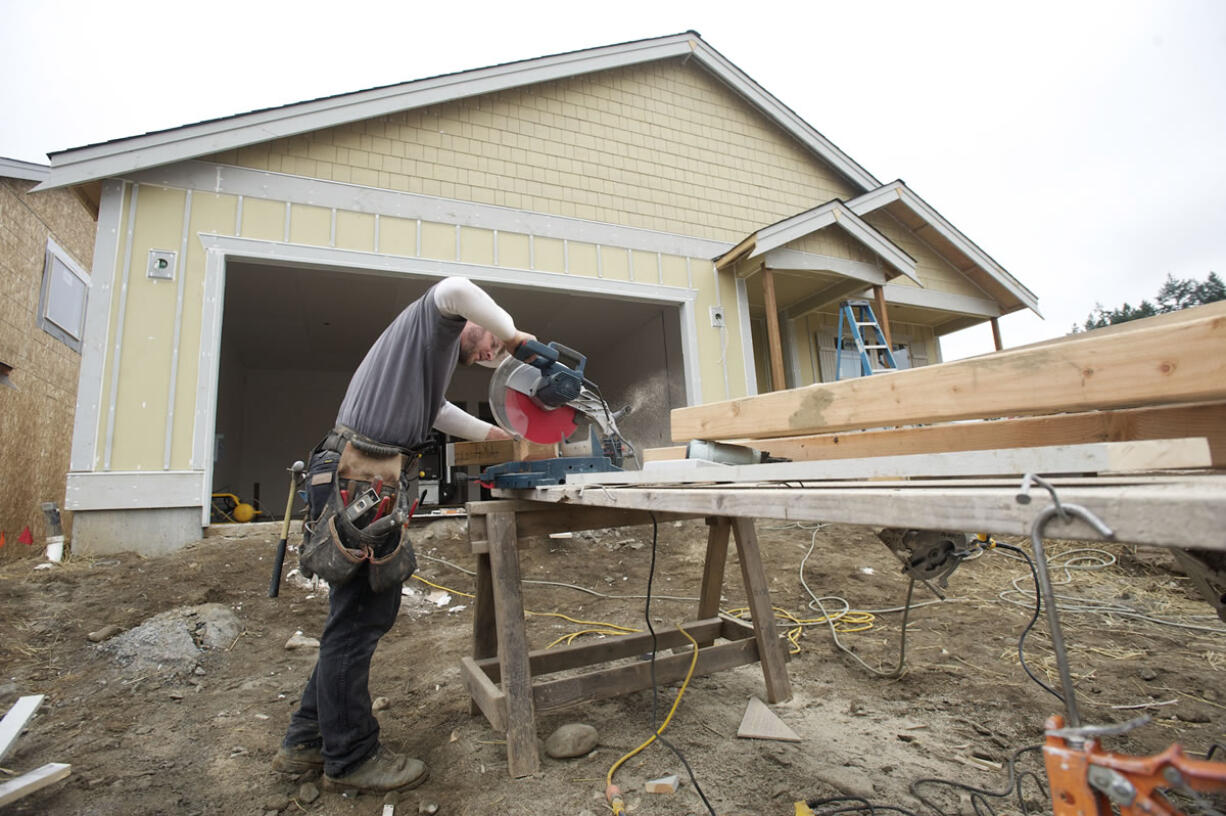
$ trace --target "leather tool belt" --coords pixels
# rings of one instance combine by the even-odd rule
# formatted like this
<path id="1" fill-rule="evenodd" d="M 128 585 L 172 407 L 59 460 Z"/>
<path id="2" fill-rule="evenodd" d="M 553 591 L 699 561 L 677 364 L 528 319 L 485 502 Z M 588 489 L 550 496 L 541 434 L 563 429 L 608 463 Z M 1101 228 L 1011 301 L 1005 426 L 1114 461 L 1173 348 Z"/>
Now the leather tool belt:
<path id="1" fill-rule="evenodd" d="M 416 570 L 416 557 L 406 531 L 417 486 L 417 464 L 421 454 L 407 453 L 395 447 L 355 442 L 352 431 L 338 426 L 313 452 L 308 473 L 308 520 L 304 525 L 304 540 L 300 556 L 300 569 L 308 578 L 315 574 L 332 584 L 347 584 L 366 565 L 366 577 L 372 590 L 378 593 L 400 585 Z"/>

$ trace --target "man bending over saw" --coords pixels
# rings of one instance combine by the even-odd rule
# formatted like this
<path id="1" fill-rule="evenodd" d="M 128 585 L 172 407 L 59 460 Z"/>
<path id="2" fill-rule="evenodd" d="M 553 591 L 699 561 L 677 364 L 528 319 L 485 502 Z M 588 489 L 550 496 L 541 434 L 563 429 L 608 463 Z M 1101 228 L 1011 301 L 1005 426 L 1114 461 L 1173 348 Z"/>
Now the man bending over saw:
<path id="1" fill-rule="evenodd" d="M 469 440 L 510 439 L 506 431 L 473 417 L 444 399 L 456 364 L 491 364 L 504 352 L 535 336 L 517 330 L 511 317 L 474 283 L 462 278 L 443 279 L 400 313 L 371 347 L 350 382 L 333 429 L 312 453 L 307 472 L 308 514 L 300 562 L 303 573 L 319 575 L 330 584 L 330 609 L 320 641 L 318 658 L 273 764 L 275 770 L 296 773 L 322 768 L 325 789 L 381 792 L 414 787 L 425 780 L 429 771 L 421 760 L 399 755 L 379 745 L 379 724 L 372 713 L 368 684 L 371 659 L 380 638 L 393 626 L 401 601 L 401 586 L 417 566 L 405 529 L 417 494 L 418 459 L 432 428 Z"/>

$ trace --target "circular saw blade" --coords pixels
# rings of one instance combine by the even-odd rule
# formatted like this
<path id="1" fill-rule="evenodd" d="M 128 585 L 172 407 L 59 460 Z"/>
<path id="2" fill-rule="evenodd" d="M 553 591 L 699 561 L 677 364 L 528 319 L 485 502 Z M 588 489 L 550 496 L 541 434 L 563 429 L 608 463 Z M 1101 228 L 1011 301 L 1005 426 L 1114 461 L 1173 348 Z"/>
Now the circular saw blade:
<path id="1" fill-rule="evenodd" d="M 532 397 L 541 376 L 537 368 L 513 358 L 507 358 L 496 370 L 490 382 L 489 404 L 497 424 L 509 433 L 537 444 L 553 444 L 563 441 L 577 430 L 576 409 L 567 405 L 551 409 L 538 404 Z"/>

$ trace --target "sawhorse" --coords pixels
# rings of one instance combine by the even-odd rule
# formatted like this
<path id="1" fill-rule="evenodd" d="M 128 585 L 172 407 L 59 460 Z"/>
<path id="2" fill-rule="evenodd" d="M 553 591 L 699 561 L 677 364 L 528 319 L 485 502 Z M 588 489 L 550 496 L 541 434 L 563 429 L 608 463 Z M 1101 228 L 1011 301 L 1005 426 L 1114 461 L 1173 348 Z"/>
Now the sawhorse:
<path id="1" fill-rule="evenodd" d="M 641 655 L 651 650 L 651 634 L 628 635 L 593 644 L 534 651 L 528 651 L 518 552 L 519 538 L 564 532 L 652 523 L 650 512 L 525 501 L 491 501 L 468 503 L 470 544 L 478 560 L 472 656 L 463 658 L 461 674 L 471 697 L 471 713 L 482 713 L 495 730 L 506 732 L 508 766 L 511 777 L 525 777 L 540 769 L 535 715 L 578 703 L 618 696 L 651 687 L 650 665 L 642 660 L 599 668 L 553 680 L 545 679 L 548 674 L 597 666 Z M 755 662 L 761 662 L 768 702 L 790 700 L 791 688 L 785 664 L 786 652 L 776 628 L 766 577 L 752 519 L 711 516 L 697 618 L 681 627 L 700 644 L 695 675 L 703 675 Z M 734 534 L 752 620 L 751 624 L 718 613 L 730 534 Z M 682 646 L 679 652 L 655 660 L 656 683 L 663 685 L 683 680 L 692 658 L 689 641 L 675 626 L 655 630 L 659 654 Z M 696 516 L 656 512 L 656 521 L 669 521 Z"/>

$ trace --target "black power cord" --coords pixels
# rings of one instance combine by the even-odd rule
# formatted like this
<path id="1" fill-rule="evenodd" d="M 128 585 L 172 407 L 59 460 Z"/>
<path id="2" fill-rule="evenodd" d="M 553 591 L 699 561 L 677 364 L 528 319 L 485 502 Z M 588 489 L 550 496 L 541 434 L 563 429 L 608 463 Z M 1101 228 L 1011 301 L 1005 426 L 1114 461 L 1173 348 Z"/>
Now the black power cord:
<path id="1" fill-rule="evenodd" d="M 655 570 L 658 536 L 658 521 L 652 511 L 653 537 L 645 606 L 645 621 L 652 638 L 652 648 L 650 666 L 650 673 L 652 689 L 652 729 L 656 739 L 672 751 L 684 766 L 695 789 L 711 816 L 718 816 L 700 787 L 692 769 L 679 749 L 659 734 L 658 715 L 658 689 L 655 670 L 658 647 L 657 637 L 651 621 L 651 596 Z"/>
<path id="2" fill-rule="evenodd" d="M 1028 553 L 1016 546 L 998 542 L 996 547 L 1016 553 L 1027 563 L 1030 569 L 1034 583 L 1035 599 L 1035 607 L 1031 618 L 1019 638 L 1018 645 L 1018 657 L 1024 671 L 1032 680 L 1063 703 L 1063 696 L 1033 673 L 1026 662 L 1024 651 L 1025 640 L 1040 616 L 1042 603 L 1036 566 Z"/>

